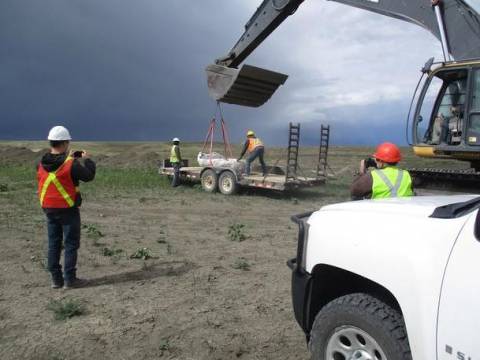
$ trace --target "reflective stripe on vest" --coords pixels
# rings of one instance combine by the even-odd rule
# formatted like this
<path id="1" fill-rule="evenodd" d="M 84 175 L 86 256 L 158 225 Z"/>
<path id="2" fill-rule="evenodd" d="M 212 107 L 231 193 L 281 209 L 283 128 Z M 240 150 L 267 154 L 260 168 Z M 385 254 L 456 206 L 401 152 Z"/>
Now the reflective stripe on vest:
<path id="1" fill-rule="evenodd" d="M 170 157 L 170 161 L 171 163 L 175 163 L 179 162 L 179 160 L 176 153 L 176 147 L 177 149 L 178 145 L 173 145 L 171 149 Z"/>
<path id="2" fill-rule="evenodd" d="M 39 184 L 41 187 L 39 194 L 40 203 L 42 207 L 50 207 L 50 203 L 48 206 L 44 206 L 45 204 L 45 198 L 50 187 L 53 184 L 58 192 L 61 196 L 65 202 L 67 206 L 57 206 L 60 207 L 72 207 L 76 204 L 73 198 L 72 200 L 72 196 L 74 196 L 79 192 L 79 188 L 74 186 L 73 183 L 74 194 L 69 194 L 65 187 L 58 178 L 57 175 L 65 166 L 69 165 L 73 162 L 73 158 L 68 156 L 63 163 L 56 171 L 52 172 L 48 172 L 43 169 L 42 165 L 39 165 Z M 47 173 L 48 175 L 44 178 Z M 43 179 L 43 184 L 41 183 Z M 73 187 L 69 186 L 71 188 Z"/>
<path id="3" fill-rule="evenodd" d="M 371 172 L 373 181 L 372 188 L 372 199 L 395 197 L 413 196 L 411 176 L 407 171 L 390 166 L 380 170 L 376 169 Z"/>
<path id="4" fill-rule="evenodd" d="M 248 151 L 251 152 L 257 147 L 262 146 L 264 146 L 262 142 L 259 138 L 249 138 Z"/>

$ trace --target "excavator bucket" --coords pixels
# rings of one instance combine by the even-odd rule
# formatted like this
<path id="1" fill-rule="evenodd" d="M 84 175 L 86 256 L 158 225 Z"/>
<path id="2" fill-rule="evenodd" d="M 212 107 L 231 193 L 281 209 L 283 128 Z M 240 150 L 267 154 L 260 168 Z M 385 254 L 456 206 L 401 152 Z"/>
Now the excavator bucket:
<path id="1" fill-rule="evenodd" d="M 248 65 L 242 65 L 241 70 L 213 64 L 206 67 L 209 94 L 214 100 L 226 103 L 252 107 L 258 107 L 264 104 L 273 94 L 277 90 L 279 86 L 284 84 L 288 76 L 283 74 L 260 68 Z"/>

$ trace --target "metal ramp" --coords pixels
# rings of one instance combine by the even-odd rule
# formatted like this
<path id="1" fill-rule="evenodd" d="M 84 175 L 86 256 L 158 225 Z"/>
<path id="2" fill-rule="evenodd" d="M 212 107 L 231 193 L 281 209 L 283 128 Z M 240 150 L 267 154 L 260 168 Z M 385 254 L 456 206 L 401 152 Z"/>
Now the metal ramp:
<path id="1" fill-rule="evenodd" d="M 326 178 L 327 176 L 328 160 L 327 162 L 329 143 L 329 137 L 330 125 L 321 125 L 320 135 L 320 139 L 319 156 L 317 166 L 317 171 L 316 175 L 317 179 Z"/>
<path id="2" fill-rule="evenodd" d="M 298 159 L 299 148 L 300 134 L 300 123 L 294 124 L 290 122 L 289 125 L 289 137 L 288 150 L 286 172 L 286 180 L 293 179 L 297 179 Z"/>

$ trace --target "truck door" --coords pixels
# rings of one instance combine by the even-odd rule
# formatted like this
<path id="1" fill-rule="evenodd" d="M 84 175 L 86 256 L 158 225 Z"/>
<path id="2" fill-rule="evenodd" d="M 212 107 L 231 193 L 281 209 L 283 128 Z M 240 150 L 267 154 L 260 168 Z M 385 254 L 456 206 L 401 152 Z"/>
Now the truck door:
<path id="1" fill-rule="evenodd" d="M 480 359 L 480 349 L 479 345 L 480 335 L 480 216 L 478 210 L 470 215 L 454 246 L 445 272 L 440 301 L 437 334 L 437 359 L 442 360 L 475 360 Z"/>

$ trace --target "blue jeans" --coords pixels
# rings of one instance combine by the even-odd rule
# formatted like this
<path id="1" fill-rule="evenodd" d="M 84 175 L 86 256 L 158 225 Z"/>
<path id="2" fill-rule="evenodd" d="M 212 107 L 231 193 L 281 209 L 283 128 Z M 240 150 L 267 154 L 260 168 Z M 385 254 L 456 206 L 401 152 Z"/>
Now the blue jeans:
<path id="1" fill-rule="evenodd" d="M 258 157 L 262 168 L 263 176 L 265 176 L 267 171 L 266 169 L 266 165 L 264 161 L 264 148 L 263 146 L 255 148 L 252 152 L 251 152 L 246 160 L 246 175 L 250 175 L 250 167 L 252 162 Z"/>
<path id="2" fill-rule="evenodd" d="M 78 208 L 71 209 L 46 213 L 48 230 L 48 270 L 50 271 L 53 282 L 62 283 L 63 279 L 67 282 L 73 281 L 76 277 L 76 272 L 77 254 L 80 244 L 80 236 L 81 226 L 80 213 Z M 62 246 L 62 241 L 64 245 L 64 272 L 63 277 L 60 261 Z"/>
<path id="3" fill-rule="evenodd" d="M 174 173 L 172 181 L 172 187 L 175 187 L 179 185 L 180 183 L 180 170 L 181 164 L 177 162 L 178 163 L 172 163 L 172 166 L 174 170 Z"/>

